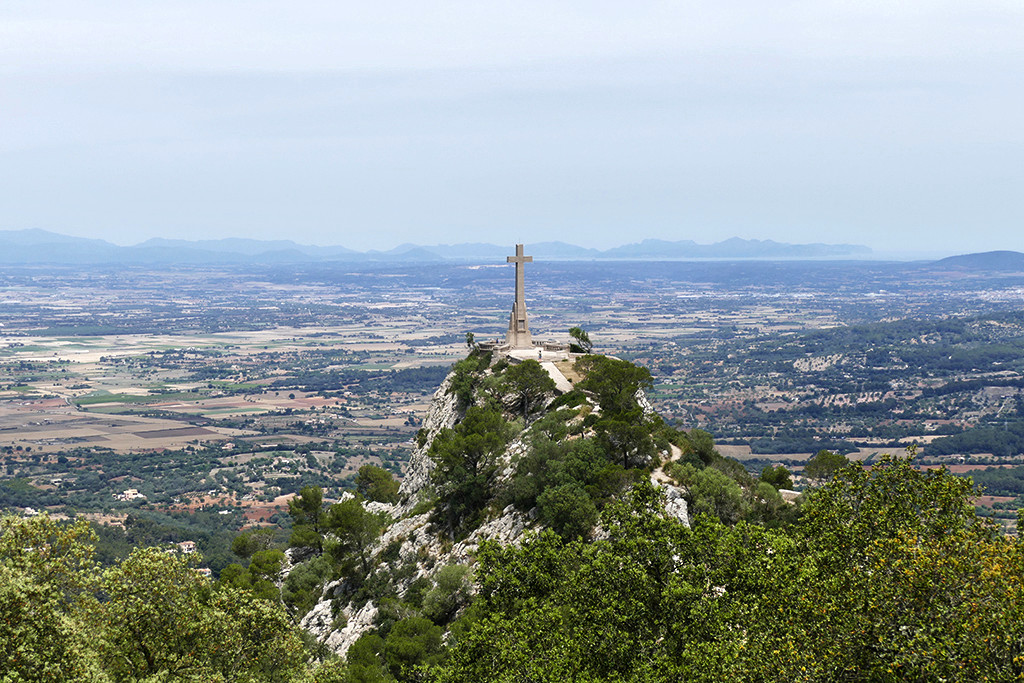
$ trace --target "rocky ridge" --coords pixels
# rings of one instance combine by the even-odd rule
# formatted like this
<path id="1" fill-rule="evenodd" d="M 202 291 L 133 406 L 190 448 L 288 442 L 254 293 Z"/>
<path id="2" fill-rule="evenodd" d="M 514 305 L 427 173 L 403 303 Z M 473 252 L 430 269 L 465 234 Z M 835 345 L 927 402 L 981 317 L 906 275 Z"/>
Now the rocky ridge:
<path id="1" fill-rule="evenodd" d="M 483 541 L 490 540 L 505 545 L 518 543 L 526 531 L 539 528 L 536 508 L 525 513 L 509 505 L 456 543 L 431 529 L 431 510 L 419 512 L 418 508 L 428 507 L 433 495 L 430 475 L 435 465 L 427 453 L 441 430 L 454 428 L 464 413 L 452 388 L 453 373 L 449 373 L 435 393 L 420 436 L 399 491 L 399 503 L 392 505 L 374 502 L 364 502 L 364 508 L 370 512 L 386 514 L 392 521 L 373 546 L 371 553 L 378 565 L 386 564 L 382 557 L 386 549 L 391 557 L 389 567 L 405 567 L 406 571 L 393 573 L 393 585 L 398 594 L 403 594 L 418 580 L 433 577 L 442 568 L 449 565 L 473 565 L 476 552 Z M 344 599 L 348 592 L 345 578 L 327 584 L 319 601 L 301 620 L 301 626 L 341 657 L 362 635 L 374 628 L 379 609 L 372 601 L 361 603 Z M 652 481 L 664 489 L 666 496 L 666 513 L 688 524 L 686 491 L 672 484 L 659 470 L 656 478 L 652 473 Z M 507 446 L 502 454 L 499 480 L 509 480 L 513 474 L 515 461 L 528 451 L 525 427 Z M 654 410 L 641 390 L 636 397 L 646 416 L 654 415 Z M 670 459 L 678 453 L 662 452 L 662 459 Z M 599 413 L 599 407 L 592 405 L 592 410 Z"/>

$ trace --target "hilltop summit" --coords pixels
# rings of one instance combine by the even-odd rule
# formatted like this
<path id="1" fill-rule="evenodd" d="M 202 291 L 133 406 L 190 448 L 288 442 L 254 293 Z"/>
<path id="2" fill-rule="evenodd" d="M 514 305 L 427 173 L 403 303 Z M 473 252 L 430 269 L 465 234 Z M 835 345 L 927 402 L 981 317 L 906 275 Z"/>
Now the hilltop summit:
<path id="1" fill-rule="evenodd" d="M 663 463 L 682 456 L 685 446 L 652 410 L 644 392 L 651 385 L 649 372 L 628 362 L 599 355 L 583 355 L 565 368 L 577 380 L 570 390 L 562 393 L 536 360 L 515 358 L 477 349 L 455 365 L 436 392 L 395 503 L 362 502 L 364 512 L 384 517 L 381 534 L 366 550 L 365 570 L 329 583 L 301 624 L 334 651 L 344 655 L 360 637 L 374 629 L 391 603 L 411 600 L 420 587 L 435 584 L 444 573 L 469 572 L 483 544 L 517 545 L 526 532 L 550 529 L 567 540 L 595 535 L 600 511 L 639 481 L 655 481 L 668 498 L 672 516 L 683 524 L 689 523 L 685 493 L 661 469 Z"/>

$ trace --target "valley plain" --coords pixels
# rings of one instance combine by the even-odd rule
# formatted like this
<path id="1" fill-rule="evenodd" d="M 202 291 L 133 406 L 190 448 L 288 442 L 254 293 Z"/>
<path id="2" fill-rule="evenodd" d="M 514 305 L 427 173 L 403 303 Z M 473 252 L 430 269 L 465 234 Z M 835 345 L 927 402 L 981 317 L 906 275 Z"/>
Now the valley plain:
<path id="1" fill-rule="evenodd" d="M 466 333 L 480 341 L 503 337 L 512 296 L 512 268 L 499 263 L 349 264 L 339 262 L 264 266 L 124 267 L 14 266 L 0 273 L 0 437 L 2 506 L 88 514 L 115 521 L 136 508 L 182 514 L 202 509 L 219 513 L 228 527 L 278 522 L 284 499 L 305 485 L 321 485 L 329 497 L 338 497 L 362 463 L 380 464 L 400 475 L 431 396 L 452 362 L 466 354 Z M 540 262 L 527 268 L 527 297 L 535 339 L 566 340 L 569 326 L 585 327 L 598 350 L 649 366 L 655 380 L 652 403 L 673 425 L 712 432 L 722 453 L 742 460 L 752 472 L 780 462 L 798 473 L 806 459 L 824 447 L 863 461 L 916 444 L 920 466 L 946 464 L 986 482 L 990 495 L 979 501 L 989 514 L 1010 518 L 1020 503 L 1016 468 L 1024 448 L 1024 273 L 975 261 L 934 263 L 755 261 Z"/>

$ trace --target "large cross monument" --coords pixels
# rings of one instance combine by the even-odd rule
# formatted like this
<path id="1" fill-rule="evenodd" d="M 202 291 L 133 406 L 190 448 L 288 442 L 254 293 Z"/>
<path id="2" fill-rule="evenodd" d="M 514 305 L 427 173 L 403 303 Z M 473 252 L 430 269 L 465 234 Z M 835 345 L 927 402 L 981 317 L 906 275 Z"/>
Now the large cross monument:
<path id="1" fill-rule="evenodd" d="M 523 244 L 516 244 L 516 255 L 507 257 L 507 263 L 515 263 L 516 269 L 516 278 L 515 299 L 510 317 L 509 325 L 506 340 L 511 349 L 533 349 L 533 344 L 528 324 L 527 309 L 525 298 L 524 273 L 524 264 L 534 261 L 532 256 L 524 256 L 524 248 Z"/>

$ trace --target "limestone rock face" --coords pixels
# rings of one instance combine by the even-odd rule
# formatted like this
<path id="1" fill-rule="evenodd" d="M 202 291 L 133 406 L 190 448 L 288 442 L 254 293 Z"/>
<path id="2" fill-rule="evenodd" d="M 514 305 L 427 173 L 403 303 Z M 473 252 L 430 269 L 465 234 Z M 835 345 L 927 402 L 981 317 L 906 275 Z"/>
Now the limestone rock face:
<path id="1" fill-rule="evenodd" d="M 399 490 L 400 505 L 397 512 L 404 514 L 412 510 L 419 501 L 419 493 L 429 486 L 433 463 L 427 455 L 430 446 L 437 434 L 443 429 L 453 427 L 460 416 L 457 397 L 450 391 L 452 375 L 448 374 L 435 393 L 423 425 L 426 439 L 422 447 L 417 447 L 411 456 L 407 470 Z"/>
<path id="2" fill-rule="evenodd" d="M 511 545 L 518 544 L 531 521 L 528 516 L 519 511 L 515 510 L 513 506 L 507 506 L 501 516 L 486 523 L 477 529 L 465 540 L 455 545 L 449 553 L 450 563 L 466 564 L 470 563 L 481 542 L 485 540 L 494 540 L 503 545 Z"/>
<path id="3" fill-rule="evenodd" d="M 333 607 L 331 599 L 321 599 L 299 624 L 337 654 L 343 657 L 359 637 L 371 629 L 378 609 L 371 601 L 367 603 L 357 610 L 348 605 L 339 613 L 340 617 L 336 620 L 333 614 Z M 332 596 L 342 582 L 338 581 L 329 584 L 325 590 L 325 596 Z M 344 623 L 340 629 L 334 627 Z"/>
<path id="4" fill-rule="evenodd" d="M 364 509 L 375 514 L 383 513 L 393 518 L 399 515 L 399 509 L 398 505 L 375 501 L 365 501 L 363 504 Z"/>
<path id="5" fill-rule="evenodd" d="M 659 484 L 665 491 L 667 500 L 666 501 L 665 510 L 668 515 L 675 518 L 685 525 L 690 526 L 688 514 L 688 505 L 685 497 L 686 493 L 685 489 L 669 484 Z"/>
<path id="6" fill-rule="evenodd" d="M 440 429 L 453 427 L 459 416 L 457 397 L 449 393 L 451 376 L 449 374 L 434 394 L 430 409 L 424 423 L 428 440 L 414 451 L 400 489 L 400 503 L 395 505 L 371 501 L 363 502 L 364 509 L 373 513 L 384 513 L 394 520 L 374 546 L 370 554 L 377 556 L 394 542 L 400 540 L 399 562 L 416 564 L 416 574 L 395 583 L 399 593 L 404 592 L 415 579 L 431 574 L 426 565 L 441 567 L 448 563 L 440 559 L 445 554 L 437 536 L 428 532 L 429 513 L 406 517 L 419 500 L 418 494 L 428 486 L 433 463 L 427 456 L 427 450 Z M 340 597 L 345 593 L 345 581 L 334 581 L 325 587 L 322 597 L 300 622 L 301 626 L 338 655 L 344 656 L 357 639 L 373 628 L 378 609 L 372 601 L 357 607 Z M 341 500 L 350 498 L 351 494 L 346 493 Z"/>
<path id="7" fill-rule="evenodd" d="M 483 539 L 492 539 L 504 544 L 517 543 L 530 523 L 529 517 L 509 506 L 498 516 L 477 529 L 467 538 L 455 544 L 444 540 L 430 530 L 429 513 L 409 515 L 422 498 L 420 494 L 429 488 L 433 464 L 427 453 L 434 439 L 442 429 L 454 427 L 461 416 L 457 397 L 449 392 L 452 376 L 448 375 L 436 391 L 423 426 L 426 438 L 414 451 L 399 491 L 400 504 L 395 505 L 373 502 L 363 503 L 369 512 L 384 513 L 394 520 L 374 545 L 370 555 L 380 558 L 383 552 L 398 543 L 397 559 L 391 561 L 392 568 L 405 567 L 405 572 L 395 574 L 394 587 L 400 596 L 419 578 L 430 577 L 442 567 L 452 564 L 473 565 L 475 553 Z M 342 657 L 361 635 L 373 628 L 378 609 L 371 601 L 359 607 L 343 603 L 345 590 L 344 582 L 336 581 L 327 586 L 321 599 L 301 621 L 301 626 Z M 520 439 L 512 442 L 502 456 L 505 463 L 499 478 L 510 478 L 514 472 L 513 459 L 527 449 L 525 443 Z"/>
<path id="8" fill-rule="evenodd" d="M 645 418 L 651 418 L 657 414 L 650 402 L 645 392 L 641 389 L 638 389 L 635 395 L 637 401 L 643 412 Z"/>
<path id="9" fill-rule="evenodd" d="M 380 553 L 398 540 L 401 544 L 395 565 L 415 564 L 416 572 L 395 582 L 396 591 L 402 595 L 416 579 L 431 576 L 442 567 L 453 564 L 472 565 L 475 561 L 474 555 L 483 540 L 494 540 L 505 545 L 519 543 L 530 522 L 530 517 L 509 506 L 501 515 L 478 528 L 466 539 L 453 545 L 446 543 L 429 531 L 429 513 L 401 519 L 390 526 L 374 546 L 373 554 L 379 557 Z M 334 581 L 325 588 L 323 596 L 306 616 L 301 620 L 300 625 L 337 654 L 343 657 L 359 637 L 373 628 L 378 609 L 371 601 L 357 608 L 350 604 L 335 607 L 333 598 L 344 593 L 344 581 Z"/>

